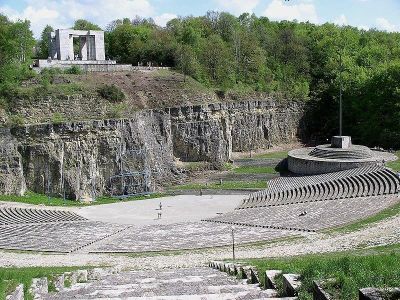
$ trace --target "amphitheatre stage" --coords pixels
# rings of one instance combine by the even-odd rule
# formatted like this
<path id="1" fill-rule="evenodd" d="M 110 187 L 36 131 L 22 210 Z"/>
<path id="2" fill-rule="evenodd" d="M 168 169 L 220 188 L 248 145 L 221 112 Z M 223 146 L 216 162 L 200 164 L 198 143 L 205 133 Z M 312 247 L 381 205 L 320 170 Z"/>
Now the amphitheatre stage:
<path id="1" fill-rule="evenodd" d="M 207 248 L 232 245 L 231 230 L 235 224 L 235 241 L 237 245 L 244 245 L 303 235 L 334 227 L 338 227 L 364 219 L 394 205 L 399 202 L 400 181 L 398 175 L 391 170 L 383 166 L 372 164 L 367 166 L 319 175 L 282 177 L 269 181 L 269 188 L 246 196 L 234 195 L 195 196 L 191 195 L 152 199 L 76 209 L 47 209 L 30 206 L 0 203 L 0 249 L 4 249 L 67 253 L 126 253 Z M 162 218 L 158 219 L 158 212 L 162 212 Z M 158 210 L 161 201 L 163 210 Z"/>

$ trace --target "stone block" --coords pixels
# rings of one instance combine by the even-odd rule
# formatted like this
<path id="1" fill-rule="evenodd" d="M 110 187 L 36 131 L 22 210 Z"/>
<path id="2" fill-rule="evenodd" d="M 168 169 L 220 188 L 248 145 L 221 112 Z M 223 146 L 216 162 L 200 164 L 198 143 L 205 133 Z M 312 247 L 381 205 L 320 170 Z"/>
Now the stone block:
<path id="1" fill-rule="evenodd" d="M 352 143 L 351 142 L 351 137 L 349 136 L 333 136 L 331 140 L 331 147 L 335 148 L 339 148 L 346 149 L 350 147 L 351 147 Z"/>
<path id="2" fill-rule="evenodd" d="M 241 279 L 245 279 L 246 277 L 246 275 L 242 266 L 238 265 L 240 266 L 235 267 L 237 268 L 237 277 Z"/>
<path id="3" fill-rule="evenodd" d="M 19 284 L 12 293 L 6 296 L 6 300 L 24 300 L 24 286 L 23 284 Z"/>
<path id="4" fill-rule="evenodd" d="M 313 281 L 313 300 L 331 300 L 333 299 L 331 295 L 324 290 L 322 286 L 326 281 Z"/>
<path id="5" fill-rule="evenodd" d="M 88 271 L 87 278 L 89 280 L 98 280 L 102 278 L 102 277 L 110 274 L 110 273 L 107 269 L 99 268 L 93 268 Z"/>
<path id="6" fill-rule="evenodd" d="M 400 288 L 391 288 L 381 289 L 373 288 L 369 287 L 371 288 L 364 288 L 359 290 L 359 300 L 387 300 L 387 299 L 391 300 L 400 299 Z"/>
<path id="7" fill-rule="evenodd" d="M 53 283 L 56 291 L 58 291 L 58 292 L 63 290 L 64 288 L 64 280 L 65 282 L 64 274 L 60 275 L 57 275 L 53 277 Z"/>
<path id="8" fill-rule="evenodd" d="M 77 283 L 77 276 L 76 272 L 65 272 L 64 275 L 64 286 L 67 287 L 68 287 L 67 282 L 69 282 L 71 286 Z"/>
<path id="9" fill-rule="evenodd" d="M 266 289 L 274 289 L 278 288 L 276 286 L 275 277 L 283 273 L 282 272 L 281 270 L 266 270 L 265 273 L 265 280 L 264 285 Z"/>
<path id="10" fill-rule="evenodd" d="M 251 267 L 251 273 L 252 279 L 252 283 L 258 283 L 256 284 L 260 283 L 260 281 L 258 271 L 256 267 Z"/>
<path id="11" fill-rule="evenodd" d="M 48 293 L 48 281 L 46 277 L 41 277 L 43 278 L 34 278 L 33 277 L 31 286 L 29 290 L 33 297 L 36 298 L 37 295 L 46 294 Z"/>
<path id="12" fill-rule="evenodd" d="M 76 273 L 77 281 L 79 283 L 87 282 L 88 280 L 88 270 L 78 270 L 73 273 Z"/>
<path id="13" fill-rule="evenodd" d="M 283 289 L 286 296 L 292 297 L 297 295 L 297 292 L 301 285 L 300 276 L 301 275 L 295 274 L 284 274 L 283 277 Z"/>

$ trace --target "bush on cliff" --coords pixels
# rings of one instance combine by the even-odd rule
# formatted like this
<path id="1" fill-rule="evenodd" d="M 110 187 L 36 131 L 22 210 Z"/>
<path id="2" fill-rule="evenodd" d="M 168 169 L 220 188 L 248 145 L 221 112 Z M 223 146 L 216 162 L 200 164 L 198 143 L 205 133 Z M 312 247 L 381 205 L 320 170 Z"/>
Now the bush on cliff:
<path id="1" fill-rule="evenodd" d="M 106 84 L 102 86 L 97 90 L 100 96 L 114 103 L 121 102 L 125 99 L 125 95 L 120 88 L 113 84 L 111 85 L 109 85 Z"/>

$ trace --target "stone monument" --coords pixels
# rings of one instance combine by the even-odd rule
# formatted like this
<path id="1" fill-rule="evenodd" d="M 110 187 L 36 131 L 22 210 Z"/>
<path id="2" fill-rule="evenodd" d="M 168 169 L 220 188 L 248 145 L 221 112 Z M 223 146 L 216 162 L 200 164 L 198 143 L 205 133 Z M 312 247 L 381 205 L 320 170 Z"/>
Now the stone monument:
<path id="1" fill-rule="evenodd" d="M 62 29 L 58 29 L 54 32 L 51 32 L 49 38 L 49 53 L 52 60 L 56 59 L 62 61 L 70 60 L 93 61 L 105 61 L 104 31 L 90 30 L 88 31 L 84 30 Z M 74 47 L 73 43 L 75 38 L 79 40 L 79 51 L 78 55 L 74 55 Z"/>
<path id="2" fill-rule="evenodd" d="M 63 29 L 58 29 L 49 34 L 49 55 L 48 59 L 40 59 L 35 61 L 34 70 L 39 72 L 44 68 L 50 68 L 54 67 L 62 69 L 67 69 L 74 65 L 85 71 L 94 72 L 98 71 L 102 72 L 119 71 L 133 71 L 133 66 L 131 65 L 117 64 L 115 60 L 106 60 L 105 55 L 104 31 L 98 30 L 85 30 Z M 74 48 L 74 41 L 79 42 L 79 49 Z"/>

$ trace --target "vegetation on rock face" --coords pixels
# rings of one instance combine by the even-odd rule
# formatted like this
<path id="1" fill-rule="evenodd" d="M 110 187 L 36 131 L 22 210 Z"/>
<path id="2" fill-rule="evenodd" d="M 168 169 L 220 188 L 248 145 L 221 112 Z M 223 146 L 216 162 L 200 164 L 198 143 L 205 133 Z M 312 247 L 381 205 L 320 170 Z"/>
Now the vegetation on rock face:
<path id="1" fill-rule="evenodd" d="M 340 80 L 343 84 L 344 134 L 354 136 L 354 142 L 389 148 L 400 148 L 400 34 L 371 30 L 367 31 L 348 26 L 342 27 L 327 23 L 322 25 L 284 21 L 274 22 L 265 17 L 246 14 L 236 17 L 228 13 L 208 12 L 205 16 L 176 18 L 170 21 L 165 28 L 157 27 L 151 19 L 117 20 L 110 23 L 105 32 L 106 54 L 108 58 L 115 59 L 122 63 L 159 65 L 173 67 L 184 74 L 192 77 L 205 86 L 217 89 L 223 92 L 230 89 L 237 91 L 257 91 L 280 95 L 292 99 L 309 99 L 309 110 L 305 119 L 310 137 L 318 143 L 338 132 L 338 100 Z M 7 91 L 32 74 L 26 66 L 31 63 L 33 40 L 28 21 L 12 22 L 0 14 L 0 98 L 8 98 Z M 77 20 L 74 29 L 100 29 L 97 25 L 84 20 Z M 45 27 L 40 46 L 45 49 L 44 39 L 51 28 Z"/>
<path id="2" fill-rule="evenodd" d="M 105 99 L 109 100 L 111 102 L 117 103 L 122 101 L 125 99 L 125 95 L 121 89 L 115 85 L 114 84 L 110 85 L 106 85 L 106 84 L 101 87 L 98 90 L 99 95 Z"/>

